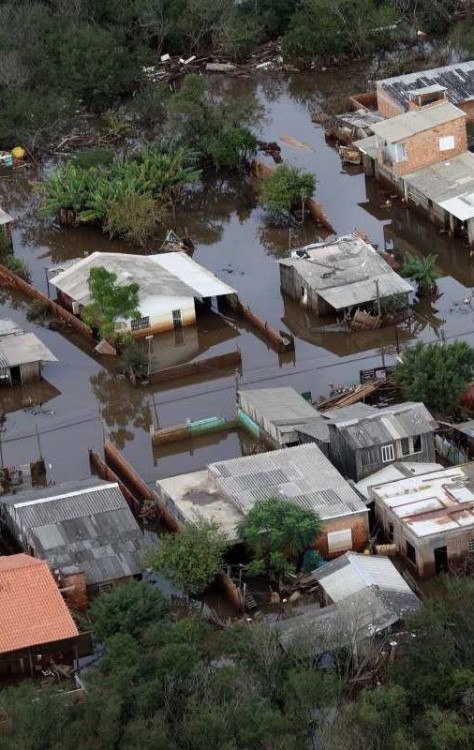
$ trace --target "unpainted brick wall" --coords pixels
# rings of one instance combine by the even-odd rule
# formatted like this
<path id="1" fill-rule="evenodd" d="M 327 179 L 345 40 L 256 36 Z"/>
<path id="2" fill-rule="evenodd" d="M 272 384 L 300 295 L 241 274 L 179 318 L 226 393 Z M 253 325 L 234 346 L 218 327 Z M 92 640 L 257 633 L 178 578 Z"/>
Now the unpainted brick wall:
<path id="1" fill-rule="evenodd" d="M 369 536 L 368 513 L 362 513 L 358 515 L 345 516 L 340 518 L 324 522 L 324 531 L 317 540 L 315 546 L 322 556 L 326 559 L 339 556 L 341 552 L 332 555 L 329 553 L 327 535 L 329 532 L 351 529 L 352 533 L 352 550 L 361 552 L 367 547 Z"/>

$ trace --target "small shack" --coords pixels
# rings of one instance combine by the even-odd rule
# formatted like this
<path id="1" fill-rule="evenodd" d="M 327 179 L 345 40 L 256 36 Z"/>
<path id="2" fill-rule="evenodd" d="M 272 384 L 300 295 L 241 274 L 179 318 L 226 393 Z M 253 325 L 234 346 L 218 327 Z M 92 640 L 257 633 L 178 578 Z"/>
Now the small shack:
<path id="1" fill-rule="evenodd" d="M 73 668 L 78 656 L 79 632 L 46 562 L 22 553 L 0 558 L 0 680 L 10 682 L 23 677 L 32 678 L 43 678 L 53 664 Z"/>
<path id="2" fill-rule="evenodd" d="M 71 599 L 80 600 L 80 609 L 86 594 L 90 596 L 142 575 L 141 555 L 144 548 L 143 535 L 118 485 L 95 478 L 21 492 L 0 498 L 0 520 L 9 530 L 17 542 L 23 549 L 48 562 L 50 568 L 60 576 L 65 588 L 70 587 Z"/>
<path id="3" fill-rule="evenodd" d="M 301 306 L 321 316 L 332 316 L 336 314 L 350 315 L 358 308 L 368 309 L 380 315 L 390 300 L 397 299 L 397 308 L 408 307 L 413 288 L 407 281 L 394 272 L 385 260 L 372 246 L 356 235 L 349 235 L 319 243 L 315 243 L 293 251 L 290 258 L 279 260 L 281 289 L 289 296 L 299 302 Z"/>
<path id="4" fill-rule="evenodd" d="M 46 362 L 57 362 L 58 360 L 35 334 L 23 331 L 13 320 L 3 318 L 0 322 L 0 383 L 11 385 L 15 383 L 27 384 L 41 380 L 41 367 Z"/>

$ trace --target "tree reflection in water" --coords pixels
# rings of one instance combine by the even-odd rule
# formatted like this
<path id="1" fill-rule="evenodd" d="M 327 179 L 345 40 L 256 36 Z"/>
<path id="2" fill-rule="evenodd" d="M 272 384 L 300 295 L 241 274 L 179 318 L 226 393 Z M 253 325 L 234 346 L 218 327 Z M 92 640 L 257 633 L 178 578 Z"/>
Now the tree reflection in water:
<path id="1" fill-rule="evenodd" d="M 140 388 L 133 388 L 126 378 L 102 371 L 95 375 L 91 376 L 90 381 L 93 393 L 101 405 L 101 416 L 106 427 L 117 429 L 108 430 L 109 436 L 119 449 L 123 449 L 126 443 L 133 440 L 135 431 L 139 429 L 149 432 L 152 422 L 152 416 L 149 404 L 145 399 L 145 392 Z"/>

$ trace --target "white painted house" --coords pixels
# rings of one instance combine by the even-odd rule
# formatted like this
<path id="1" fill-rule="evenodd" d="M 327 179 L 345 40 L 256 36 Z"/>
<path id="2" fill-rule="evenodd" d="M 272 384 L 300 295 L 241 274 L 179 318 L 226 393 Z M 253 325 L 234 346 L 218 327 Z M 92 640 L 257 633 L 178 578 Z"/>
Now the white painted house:
<path id="1" fill-rule="evenodd" d="M 94 252 L 85 258 L 60 269 L 49 281 L 57 289 L 59 302 L 79 316 L 81 309 L 91 301 L 88 281 L 91 268 L 103 267 L 117 275 L 117 286 L 138 282 L 140 316 L 137 320 L 119 322 L 119 327 L 124 331 L 130 330 L 140 336 L 151 332 L 155 333 L 194 324 L 196 320 L 196 300 L 203 301 L 215 298 L 237 299 L 237 292 L 184 253 L 174 252 L 155 255 L 138 255 L 115 253 Z"/>

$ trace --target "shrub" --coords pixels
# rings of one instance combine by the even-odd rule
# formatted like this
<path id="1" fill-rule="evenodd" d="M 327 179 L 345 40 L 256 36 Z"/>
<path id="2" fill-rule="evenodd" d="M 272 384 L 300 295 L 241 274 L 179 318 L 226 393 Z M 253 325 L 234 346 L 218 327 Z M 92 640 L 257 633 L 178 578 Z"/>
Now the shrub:
<path id="1" fill-rule="evenodd" d="M 49 305 L 47 301 L 40 299 L 36 299 L 31 303 L 29 308 L 26 314 L 27 320 L 31 322 L 35 322 L 44 323 L 49 317 Z"/>
<path id="2" fill-rule="evenodd" d="M 120 358 L 119 365 L 123 371 L 128 372 L 131 370 L 137 377 L 142 378 L 146 377 L 148 370 L 148 357 L 144 349 L 138 343 L 133 343 L 125 349 Z"/>
<path id="3" fill-rule="evenodd" d="M 71 163 L 80 168 L 87 169 L 94 167 L 108 165 L 112 164 L 115 157 L 114 153 L 111 149 L 100 147 L 98 148 L 85 150 L 76 155 L 71 159 Z"/>
<path id="4" fill-rule="evenodd" d="M 31 279 L 31 274 L 28 267 L 26 263 L 23 259 L 12 256 L 3 259 L 4 265 L 13 273 L 28 283 L 30 283 Z"/>
<path id="5" fill-rule="evenodd" d="M 301 170 L 297 168 L 286 165 L 281 165 L 276 168 L 271 175 L 262 182 L 260 190 L 260 197 L 263 204 L 269 211 L 280 213 L 289 213 L 295 208 L 303 202 L 311 198 L 314 194 L 316 178 L 313 174 Z"/>
<path id="6" fill-rule="evenodd" d="M 103 229 L 112 237 L 121 237 L 135 244 L 143 245 L 153 233 L 158 222 L 159 210 L 156 201 L 149 195 L 132 194 L 122 196 L 110 201 L 107 205 Z"/>

